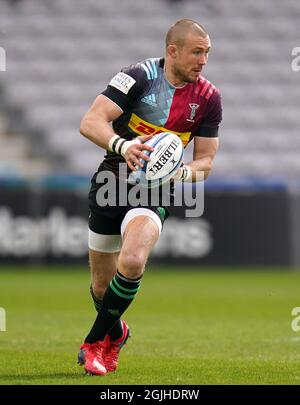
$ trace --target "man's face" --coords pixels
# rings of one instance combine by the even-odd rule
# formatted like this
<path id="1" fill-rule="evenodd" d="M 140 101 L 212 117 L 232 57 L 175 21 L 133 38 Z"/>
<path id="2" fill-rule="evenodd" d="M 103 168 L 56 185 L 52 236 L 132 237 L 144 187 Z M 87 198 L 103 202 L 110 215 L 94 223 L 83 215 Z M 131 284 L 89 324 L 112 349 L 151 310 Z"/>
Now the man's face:
<path id="1" fill-rule="evenodd" d="M 177 78 L 185 82 L 195 82 L 197 79 L 204 65 L 206 65 L 211 44 L 209 36 L 203 38 L 196 34 L 189 33 L 186 38 L 183 47 L 176 47 L 176 51 L 174 57 L 173 71 Z"/>

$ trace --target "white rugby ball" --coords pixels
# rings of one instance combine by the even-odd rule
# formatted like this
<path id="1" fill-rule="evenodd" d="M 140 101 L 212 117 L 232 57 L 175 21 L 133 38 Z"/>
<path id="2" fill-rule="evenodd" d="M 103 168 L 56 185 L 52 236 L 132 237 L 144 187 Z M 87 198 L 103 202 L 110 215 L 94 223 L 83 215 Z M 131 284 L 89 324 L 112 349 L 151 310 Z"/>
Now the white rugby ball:
<path id="1" fill-rule="evenodd" d="M 144 166 L 136 171 L 131 173 L 129 177 L 129 182 L 132 183 L 138 184 L 143 187 L 152 188 L 157 187 L 169 181 L 181 165 L 183 157 L 183 145 L 180 139 L 177 135 L 170 132 L 164 132 L 154 136 L 144 143 L 154 148 L 153 152 L 142 151 L 150 157 L 149 162 L 140 159 Z"/>

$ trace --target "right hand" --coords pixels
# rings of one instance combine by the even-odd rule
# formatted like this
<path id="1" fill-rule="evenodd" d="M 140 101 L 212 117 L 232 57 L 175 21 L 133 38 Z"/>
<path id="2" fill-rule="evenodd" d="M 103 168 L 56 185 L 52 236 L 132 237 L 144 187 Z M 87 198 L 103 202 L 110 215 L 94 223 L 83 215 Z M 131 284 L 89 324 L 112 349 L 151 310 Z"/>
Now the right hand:
<path id="1" fill-rule="evenodd" d="M 140 136 L 134 139 L 136 139 L 140 141 L 140 143 L 134 143 L 128 147 L 124 155 L 123 156 L 126 161 L 127 164 L 132 171 L 137 171 L 137 166 L 142 167 L 144 166 L 140 160 L 141 159 L 148 161 L 151 159 L 142 151 L 147 151 L 151 152 L 155 149 L 150 146 L 143 143 L 152 138 L 152 134 L 147 136 Z"/>
<path id="2" fill-rule="evenodd" d="M 183 174 L 183 170 L 182 167 L 179 167 L 177 171 L 172 177 L 171 179 L 173 179 L 175 181 L 181 181 L 182 179 Z"/>

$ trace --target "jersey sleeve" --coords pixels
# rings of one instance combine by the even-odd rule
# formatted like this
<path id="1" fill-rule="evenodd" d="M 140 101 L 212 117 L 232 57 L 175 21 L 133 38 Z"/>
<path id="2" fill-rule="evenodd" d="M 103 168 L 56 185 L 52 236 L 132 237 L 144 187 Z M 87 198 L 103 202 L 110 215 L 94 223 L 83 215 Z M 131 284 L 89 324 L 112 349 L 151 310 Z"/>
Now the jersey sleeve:
<path id="1" fill-rule="evenodd" d="M 215 88 L 215 90 L 211 97 L 207 106 L 207 112 L 204 119 L 199 126 L 194 136 L 209 137 L 218 137 L 218 132 L 219 126 L 222 120 L 222 108 L 221 95 L 219 90 Z"/>
<path id="2" fill-rule="evenodd" d="M 124 111 L 125 111 L 128 106 L 135 102 L 144 91 L 147 86 L 147 79 L 145 70 L 141 66 L 137 64 L 124 68 L 112 78 L 106 89 L 101 93 L 105 96 L 112 100 L 116 104 Z"/>

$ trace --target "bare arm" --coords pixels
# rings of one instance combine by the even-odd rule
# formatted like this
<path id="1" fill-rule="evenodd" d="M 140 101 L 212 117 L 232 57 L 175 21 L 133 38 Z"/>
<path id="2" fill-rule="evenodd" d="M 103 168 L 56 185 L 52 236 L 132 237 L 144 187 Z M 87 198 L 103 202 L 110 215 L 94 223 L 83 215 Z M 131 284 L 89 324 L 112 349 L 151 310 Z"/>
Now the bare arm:
<path id="1" fill-rule="evenodd" d="M 193 172 L 193 181 L 196 181 L 196 176 L 195 172 L 204 172 L 204 180 L 208 178 L 209 175 L 212 168 L 212 163 L 215 155 L 218 149 L 219 144 L 219 140 L 217 137 L 209 138 L 205 137 L 201 137 L 195 136 L 194 141 L 193 161 L 187 164 Z"/>
<path id="2" fill-rule="evenodd" d="M 219 143 L 218 137 L 206 138 L 208 137 L 200 137 L 196 136 L 194 139 L 194 144 L 193 159 L 190 163 L 186 164 L 179 168 L 173 179 L 179 181 L 195 182 L 197 181 L 206 180 L 208 177 L 212 168 L 212 162 L 217 151 Z"/>
<path id="3" fill-rule="evenodd" d="M 123 113 L 122 109 L 109 99 L 103 95 L 99 95 L 95 100 L 90 108 L 81 120 L 80 127 L 80 133 L 94 143 L 99 146 L 109 151 L 110 142 L 116 135 L 109 123 L 116 119 Z M 135 165 L 143 166 L 142 165 L 139 160 L 141 158 L 148 161 L 148 157 L 142 153 L 142 150 L 147 150 L 151 151 L 154 149 L 152 148 L 139 142 L 144 142 L 152 136 L 148 137 L 138 137 L 139 143 L 133 143 L 133 141 L 126 141 L 131 143 L 126 149 L 126 151 L 123 156 L 131 170 L 136 170 Z"/>
<path id="4" fill-rule="evenodd" d="M 90 108 L 84 116 L 81 121 L 80 126 L 80 133 L 94 143 L 99 146 L 105 149 L 109 149 L 108 148 L 109 141 L 115 134 L 112 128 L 109 123 L 116 119 L 123 113 L 121 109 L 115 104 L 106 97 L 100 94 L 95 100 Z"/>

